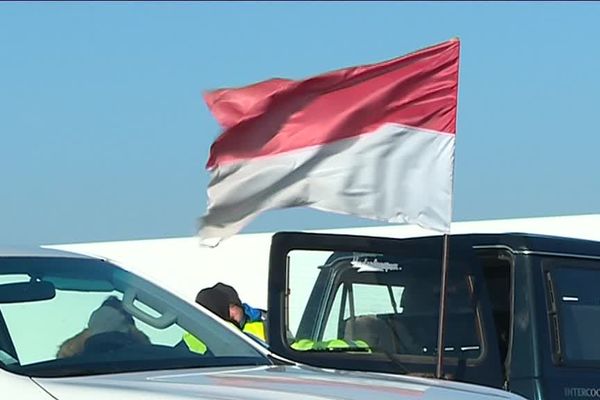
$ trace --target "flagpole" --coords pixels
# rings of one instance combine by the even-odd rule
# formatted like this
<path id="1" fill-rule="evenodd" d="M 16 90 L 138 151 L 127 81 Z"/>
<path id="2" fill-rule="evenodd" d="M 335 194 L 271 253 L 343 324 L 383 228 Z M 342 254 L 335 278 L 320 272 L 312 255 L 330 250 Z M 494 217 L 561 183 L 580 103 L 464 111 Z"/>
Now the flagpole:
<path id="1" fill-rule="evenodd" d="M 436 378 L 441 379 L 443 378 L 443 363 L 445 347 L 444 343 L 446 312 L 446 296 L 447 282 L 449 258 L 449 234 L 444 234 L 443 239 L 443 257 L 442 261 L 441 284 L 439 311 L 438 333 L 437 348 Z"/>
<path id="2" fill-rule="evenodd" d="M 438 355 L 437 353 L 436 372 L 435 377 L 442 380 L 444 376 L 443 364 L 445 349 L 445 344 L 444 340 L 446 327 L 447 284 L 449 263 L 449 247 L 451 220 L 453 219 L 450 217 L 447 231 L 443 236 L 443 250 L 441 276 L 441 285 L 439 305 L 438 338 L 437 343 Z M 453 202 L 453 196 L 451 194 L 449 204 L 450 208 L 450 216 L 452 216 Z M 458 97 L 458 78 L 457 76 L 456 93 L 456 97 Z M 454 176 L 454 162 L 452 162 L 452 177 Z M 454 132 L 456 132 L 456 119 L 454 122 Z M 451 193 L 453 193 L 454 182 L 452 178 L 452 189 Z M 459 42 L 458 36 L 452 40 Z"/>

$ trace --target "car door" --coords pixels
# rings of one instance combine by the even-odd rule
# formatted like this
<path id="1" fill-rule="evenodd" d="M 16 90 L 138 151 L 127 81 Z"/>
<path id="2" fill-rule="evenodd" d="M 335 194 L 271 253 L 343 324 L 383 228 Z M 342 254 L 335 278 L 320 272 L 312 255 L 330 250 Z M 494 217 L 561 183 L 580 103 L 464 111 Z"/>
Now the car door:
<path id="1" fill-rule="evenodd" d="M 442 236 L 405 239 L 378 238 L 359 236 L 281 232 L 273 236 L 270 257 L 269 284 L 269 340 L 272 351 L 293 360 L 318 367 L 406 374 L 433 377 L 436 368 L 442 250 Z M 444 351 L 444 370 L 446 378 L 498 387 L 503 383 L 493 320 L 485 294 L 485 285 L 479 266 L 465 237 L 452 237 L 450 241 L 450 260 L 448 272 L 447 305 Z"/>

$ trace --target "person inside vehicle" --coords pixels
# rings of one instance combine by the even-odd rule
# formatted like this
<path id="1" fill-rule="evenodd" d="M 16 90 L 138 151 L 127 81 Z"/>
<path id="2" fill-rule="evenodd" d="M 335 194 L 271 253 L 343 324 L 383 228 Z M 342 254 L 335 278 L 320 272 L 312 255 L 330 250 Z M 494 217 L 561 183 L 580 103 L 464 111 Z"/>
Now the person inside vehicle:
<path id="1" fill-rule="evenodd" d="M 91 314 L 86 328 L 76 335 L 64 341 L 59 347 L 57 354 L 57 358 L 62 358 L 80 355 L 90 352 L 104 352 L 116 350 L 122 347 L 135 344 L 150 344 L 149 338 L 141 331 L 137 328 L 131 315 L 124 310 L 121 301 L 114 296 L 110 296 L 95 310 Z"/>

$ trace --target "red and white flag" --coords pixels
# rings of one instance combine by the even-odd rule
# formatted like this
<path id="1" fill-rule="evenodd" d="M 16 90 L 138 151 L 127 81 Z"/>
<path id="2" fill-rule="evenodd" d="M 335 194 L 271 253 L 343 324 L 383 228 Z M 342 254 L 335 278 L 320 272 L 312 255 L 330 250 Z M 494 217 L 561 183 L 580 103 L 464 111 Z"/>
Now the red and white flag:
<path id="1" fill-rule="evenodd" d="M 273 79 L 245 87 L 216 90 L 205 94 L 206 103 L 224 130 L 212 145 L 207 166 L 212 175 L 208 190 L 208 209 L 201 222 L 200 236 L 204 239 L 223 239 L 238 232 L 260 213 L 267 210 L 301 206 L 395 223 L 417 224 L 426 228 L 448 233 L 451 219 L 459 60 L 459 40 L 452 40 L 385 62 L 342 69 L 303 80 Z"/>

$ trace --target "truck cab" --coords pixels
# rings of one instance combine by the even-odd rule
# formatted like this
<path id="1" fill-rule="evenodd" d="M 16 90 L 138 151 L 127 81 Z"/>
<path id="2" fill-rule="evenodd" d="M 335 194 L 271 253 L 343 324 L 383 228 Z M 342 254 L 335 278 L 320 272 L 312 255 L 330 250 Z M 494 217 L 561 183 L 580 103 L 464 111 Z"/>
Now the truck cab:
<path id="1" fill-rule="evenodd" d="M 443 362 L 444 378 L 505 389 L 531 399 L 564 399 L 600 396 L 600 339 L 595 341 L 600 324 L 600 242 L 529 234 L 468 234 L 451 236 L 446 290 Z M 401 239 L 358 236 L 282 232 L 274 235 L 270 255 L 269 288 L 269 345 L 274 352 L 293 360 L 320 367 L 433 377 L 436 369 L 443 245 L 441 236 Z"/>

